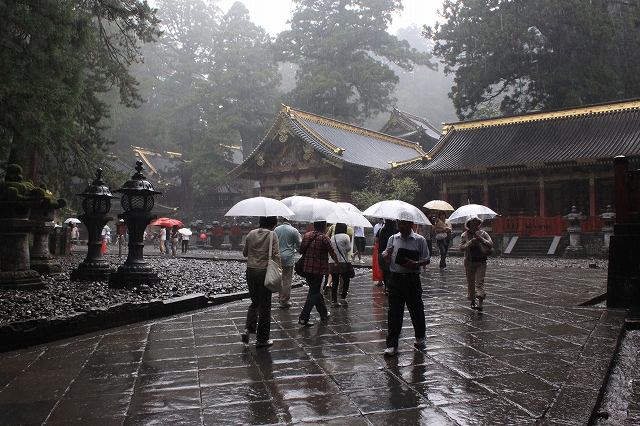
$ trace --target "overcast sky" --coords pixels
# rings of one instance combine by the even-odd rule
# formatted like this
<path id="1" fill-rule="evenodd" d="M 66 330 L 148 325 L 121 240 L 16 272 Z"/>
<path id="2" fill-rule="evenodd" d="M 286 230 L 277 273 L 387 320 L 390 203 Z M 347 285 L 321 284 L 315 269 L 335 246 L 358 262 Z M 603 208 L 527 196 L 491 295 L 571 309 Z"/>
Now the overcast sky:
<path id="1" fill-rule="evenodd" d="M 294 3 L 290 0 L 222 0 L 218 4 L 225 13 L 235 1 L 240 1 L 249 9 L 251 21 L 267 30 L 270 35 L 274 36 L 283 30 L 288 29 L 286 22 L 291 16 L 291 13 L 294 8 Z M 404 9 L 400 15 L 394 17 L 392 26 L 389 32 L 396 33 L 397 29 L 410 26 L 411 24 L 415 24 L 420 27 L 425 24 L 432 25 L 438 20 L 437 11 L 442 5 L 442 0 L 402 0 Z"/>

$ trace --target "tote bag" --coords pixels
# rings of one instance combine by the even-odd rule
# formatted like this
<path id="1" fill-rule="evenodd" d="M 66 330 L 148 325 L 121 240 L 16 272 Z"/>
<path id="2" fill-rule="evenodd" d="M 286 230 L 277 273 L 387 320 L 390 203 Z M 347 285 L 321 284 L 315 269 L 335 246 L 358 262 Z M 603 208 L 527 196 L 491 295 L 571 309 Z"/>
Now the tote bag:
<path id="1" fill-rule="evenodd" d="M 272 258 L 272 252 L 273 232 L 270 233 L 269 248 L 269 259 L 264 284 L 266 288 L 273 292 L 277 292 L 281 291 L 282 285 L 282 270 L 278 265 Z"/>

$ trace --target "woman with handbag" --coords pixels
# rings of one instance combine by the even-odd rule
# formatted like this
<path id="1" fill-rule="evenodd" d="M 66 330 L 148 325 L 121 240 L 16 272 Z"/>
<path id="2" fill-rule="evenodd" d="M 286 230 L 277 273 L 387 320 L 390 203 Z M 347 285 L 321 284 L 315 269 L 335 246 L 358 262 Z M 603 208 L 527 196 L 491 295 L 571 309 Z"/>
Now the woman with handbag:
<path id="1" fill-rule="evenodd" d="M 270 259 L 269 255 L 270 251 L 275 262 L 280 266 L 281 263 L 278 238 L 273 230 L 277 223 L 277 217 L 259 217 L 259 228 L 250 231 L 246 238 L 243 250 L 243 254 L 247 259 L 246 279 L 249 291 L 251 302 L 248 309 L 245 328 L 241 335 L 243 343 L 249 343 L 250 334 L 256 333 L 256 347 L 264 347 L 273 345 L 273 341 L 269 340 L 270 328 L 270 317 L 272 293 L 265 285 L 265 278 Z"/>
<path id="2" fill-rule="evenodd" d="M 452 228 L 450 224 L 446 222 L 446 214 L 444 211 L 440 211 L 434 225 L 435 238 L 437 243 L 440 254 L 440 261 L 439 265 L 440 269 L 446 268 L 446 258 L 450 242 L 450 237 L 452 230 Z"/>
<path id="3" fill-rule="evenodd" d="M 334 285 L 331 286 L 332 307 L 337 307 L 341 305 L 347 305 L 348 303 L 346 299 L 349 287 L 350 277 L 349 265 L 353 269 L 348 257 L 351 245 L 351 241 L 347 233 L 347 226 L 343 223 L 337 223 L 335 226 L 335 233 L 331 238 L 331 244 L 338 257 L 338 263 L 334 262 L 332 258 L 329 258 L 329 269 Z M 337 296 L 340 278 L 343 278 L 342 286 L 342 290 L 340 303 L 338 303 Z"/>
<path id="4" fill-rule="evenodd" d="M 467 283 L 467 298 L 471 303 L 471 307 L 481 313 L 483 310 L 483 301 L 486 296 L 484 288 L 484 284 L 487 262 L 487 258 L 492 252 L 493 243 L 491 238 L 487 232 L 478 228 L 482 222 L 475 214 L 467 219 L 465 224 L 466 230 L 461 236 L 459 249 L 465 253 L 464 258 L 464 264 Z"/>

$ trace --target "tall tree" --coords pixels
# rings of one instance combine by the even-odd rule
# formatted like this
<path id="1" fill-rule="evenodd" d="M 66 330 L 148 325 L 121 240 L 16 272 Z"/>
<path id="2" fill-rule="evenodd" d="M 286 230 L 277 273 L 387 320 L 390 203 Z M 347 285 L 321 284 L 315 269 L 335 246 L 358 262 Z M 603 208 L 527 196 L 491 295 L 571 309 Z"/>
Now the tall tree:
<path id="1" fill-rule="evenodd" d="M 116 0 L 108 2 L 97 0 L 55 0 L 43 2 L 38 0 L 1 0 L 0 5 L 0 117 L 0 151 L 3 161 L 20 163 L 26 166 L 28 180 L 47 181 L 49 187 L 60 190 L 69 181 L 69 177 L 78 174 L 93 175 L 96 157 L 108 141 L 101 134 L 100 122 L 108 113 L 108 107 L 98 96 L 116 86 L 122 103 L 130 107 L 141 100 L 134 80 L 128 71 L 129 65 L 139 60 L 141 43 L 151 42 L 159 34 L 155 13 L 146 2 L 134 0 Z"/>
<path id="2" fill-rule="evenodd" d="M 478 110 L 485 110 L 493 102 L 500 102 L 500 113 L 508 115 L 534 110 L 554 109 L 617 99 L 620 95 L 615 69 L 609 53 L 617 26 L 608 11 L 607 1 L 599 2 L 576 0 L 523 0 L 513 1 L 445 0 L 441 15 L 446 21 L 442 24 L 436 24 L 435 28 L 425 27 L 425 36 L 435 42 L 433 54 L 441 58 L 445 66 L 445 73 L 455 73 L 455 85 L 450 94 L 460 119 L 473 118 Z"/>
<path id="3" fill-rule="evenodd" d="M 349 122 L 361 123 L 366 119 L 388 110 L 393 101 L 392 94 L 398 78 L 394 72 L 381 58 L 394 63 L 405 70 L 411 71 L 414 65 L 430 65 L 429 56 L 411 48 L 406 41 L 401 41 L 387 32 L 393 12 L 402 10 L 401 0 L 294 0 L 296 7 L 290 22 L 292 29 L 280 33 L 277 40 L 278 59 L 283 62 L 291 62 L 298 66 L 296 87 L 290 95 L 290 104 L 307 111 Z"/>

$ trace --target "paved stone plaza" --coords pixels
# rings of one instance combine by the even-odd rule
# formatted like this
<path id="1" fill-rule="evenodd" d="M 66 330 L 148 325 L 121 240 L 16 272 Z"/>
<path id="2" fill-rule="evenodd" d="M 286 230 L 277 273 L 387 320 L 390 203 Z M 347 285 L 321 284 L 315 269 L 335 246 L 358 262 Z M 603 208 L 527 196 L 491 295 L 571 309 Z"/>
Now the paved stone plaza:
<path id="1" fill-rule="evenodd" d="M 500 267 L 490 263 L 487 274 L 487 297 L 483 315 L 473 311 L 465 299 L 464 271 L 458 263 L 443 271 L 433 270 L 422 276 L 427 320 L 427 347 L 414 349 L 411 323 L 407 313 L 398 357 L 385 358 L 382 354 L 386 332 L 386 300 L 381 287 L 374 287 L 368 269 L 360 270 L 351 286 L 348 307 L 333 308 L 329 321 L 306 328 L 296 322 L 306 295 L 306 287 L 293 289 L 293 307 L 288 310 L 272 309 L 272 348 L 259 348 L 241 343 L 239 331 L 243 329 L 248 301 L 240 301 L 166 318 L 122 327 L 34 347 L 0 354 L 0 421 L 3 425 L 272 424 L 414 425 L 587 425 L 598 404 L 624 323 L 625 311 L 606 310 L 603 305 L 579 306 L 607 291 L 605 269 Z"/>

